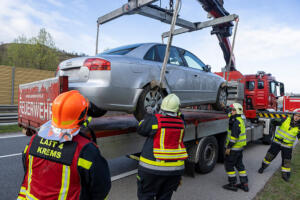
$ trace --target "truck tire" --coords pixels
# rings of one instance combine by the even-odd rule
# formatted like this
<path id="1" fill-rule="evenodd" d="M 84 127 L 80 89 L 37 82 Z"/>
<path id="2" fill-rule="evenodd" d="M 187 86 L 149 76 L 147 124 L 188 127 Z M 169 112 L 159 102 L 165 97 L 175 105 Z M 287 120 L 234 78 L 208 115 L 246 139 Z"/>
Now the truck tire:
<path id="1" fill-rule="evenodd" d="M 158 113 L 159 109 L 160 111 L 160 106 L 162 102 L 162 99 L 166 96 L 165 93 L 160 90 L 158 90 L 152 94 L 152 93 L 150 85 L 149 85 L 147 86 L 146 86 L 140 95 L 140 96 L 137 103 L 136 108 L 133 114 L 138 121 L 142 120 L 147 112 L 146 109 L 146 107 L 150 106 L 152 108 L 153 112 L 154 113 Z"/>
<path id="2" fill-rule="evenodd" d="M 275 134 L 276 126 L 275 126 L 271 124 L 270 123 L 269 133 L 268 135 L 264 135 L 262 139 L 262 143 L 266 145 L 270 145 L 271 144 Z"/>
<path id="3" fill-rule="evenodd" d="M 220 110 L 218 111 L 224 110 L 224 106 L 226 106 L 227 102 L 227 94 L 226 87 L 220 87 L 217 95 L 216 103 L 212 105 L 215 110 Z"/>
<path id="4" fill-rule="evenodd" d="M 102 116 L 106 114 L 107 110 L 104 110 L 99 108 L 94 104 L 91 102 L 90 103 L 88 111 L 88 116 L 90 116 L 94 118 L 97 118 Z"/>
<path id="5" fill-rule="evenodd" d="M 199 144 L 199 154 L 197 163 L 195 165 L 195 171 L 199 173 L 208 173 L 213 170 L 213 169 L 215 166 L 218 159 L 218 149 L 219 149 L 217 140 L 216 139 L 214 136 L 210 136 L 202 139 Z"/>

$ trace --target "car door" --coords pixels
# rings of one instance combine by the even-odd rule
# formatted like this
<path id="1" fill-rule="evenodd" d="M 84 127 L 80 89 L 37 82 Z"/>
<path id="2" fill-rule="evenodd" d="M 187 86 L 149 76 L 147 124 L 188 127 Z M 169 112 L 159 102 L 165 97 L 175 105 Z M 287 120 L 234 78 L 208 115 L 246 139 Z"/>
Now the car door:
<path id="1" fill-rule="evenodd" d="M 188 68 L 185 66 L 183 61 L 176 47 L 171 47 L 170 50 L 170 54 L 168 64 L 167 64 L 165 76 L 167 84 L 169 87 L 172 93 L 174 93 L 180 98 L 182 106 L 183 105 L 187 105 L 194 101 L 193 99 L 194 95 L 193 96 L 194 91 L 192 87 L 192 80 L 188 78 L 187 71 L 188 73 Z M 157 45 L 157 52 L 160 62 L 161 68 L 163 61 L 164 57 L 166 48 L 166 45 Z"/>

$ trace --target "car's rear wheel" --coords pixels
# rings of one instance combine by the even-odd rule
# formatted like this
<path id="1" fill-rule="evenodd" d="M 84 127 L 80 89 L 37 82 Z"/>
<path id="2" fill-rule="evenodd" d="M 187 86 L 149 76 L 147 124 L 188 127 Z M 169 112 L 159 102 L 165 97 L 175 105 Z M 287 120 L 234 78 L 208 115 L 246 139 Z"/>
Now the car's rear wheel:
<path id="1" fill-rule="evenodd" d="M 159 89 L 151 89 L 150 85 L 149 85 L 145 87 L 139 98 L 137 104 L 135 112 L 134 110 L 134 115 L 137 120 L 139 121 L 143 119 L 147 112 L 147 110 L 153 113 L 157 113 L 160 109 L 160 106 L 165 95 L 165 93 Z"/>
<path id="2" fill-rule="evenodd" d="M 217 99 L 215 104 L 213 104 L 213 108 L 216 110 L 223 110 L 227 103 L 227 94 L 226 87 L 220 87 L 218 92 Z"/>
<path id="3" fill-rule="evenodd" d="M 99 108 L 91 102 L 90 103 L 88 111 L 88 115 L 95 118 L 100 117 L 106 114 L 107 110 L 104 110 Z"/>

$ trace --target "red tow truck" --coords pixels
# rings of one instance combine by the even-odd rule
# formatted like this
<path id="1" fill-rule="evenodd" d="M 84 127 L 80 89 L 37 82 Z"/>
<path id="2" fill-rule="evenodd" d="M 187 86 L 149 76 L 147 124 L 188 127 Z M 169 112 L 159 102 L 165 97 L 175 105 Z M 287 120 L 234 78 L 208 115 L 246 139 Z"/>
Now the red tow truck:
<path id="1" fill-rule="evenodd" d="M 205 22 L 200 22 L 194 23 L 178 18 L 175 24 L 183 28 L 174 30 L 174 35 L 186 32 L 196 31 L 206 27 L 213 26 L 213 34 L 217 35 L 227 64 L 225 73 L 217 73 L 224 77 L 228 74 L 229 78 L 227 81 L 228 103 L 234 102 L 240 102 L 244 105 L 248 119 L 245 118 L 247 141 L 249 142 L 261 139 L 267 142 L 270 141 L 271 136 L 269 119 L 257 118 L 257 111 L 275 108 L 276 93 L 271 90 L 273 83 L 279 85 L 271 75 L 263 74 L 244 76 L 236 70 L 230 44 L 228 38 L 231 34 L 230 23 L 238 17 L 237 15 L 231 15 L 223 10 L 217 10 L 221 6 L 217 1 L 201 0 L 203 7 L 216 19 Z M 185 131 L 184 141 L 188 151 L 187 168 L 192 174 L 195 171 L 203 173 L 211 172 L 218 160 L 222 160 L 224 153 L 224 143 L 227 132 L 228 118 L 224 112 L 209 110 L 204 110 L 182 109 L 187 125 Z M 58 94 L 68 90 L 68 84 L 67 77 L 57 77 L 28 84 L 20 85 L 19 90 L 19 117 L 18 122 L 28 136 L 35 134 L 38 130 L 40 125 L 51 119 L 51 103 Z M 138 122 L 132 115 L 123 115 L 119 116 L 106 116 L 99 118 L 94 118 L 89 126 L 94 129 L 102 154 L 108 159 L 140 152 L 145 139 L 136 133 Z M 99 25 L 123 15 L 128 14 L 139 14 L 159 20 L 166 23 L 170 23 L 172 18 L 172 12 L 156 6 L 150 5 L 157 0 L 130 0 L 123 7 L 103 16 L 98 19 L 98 32 L 99 30 Z M 216 3 L 219 5 L 210 7 L 212 3 Z M 263 81 L 263 89 L 259 88 L 262 84 Z"/>

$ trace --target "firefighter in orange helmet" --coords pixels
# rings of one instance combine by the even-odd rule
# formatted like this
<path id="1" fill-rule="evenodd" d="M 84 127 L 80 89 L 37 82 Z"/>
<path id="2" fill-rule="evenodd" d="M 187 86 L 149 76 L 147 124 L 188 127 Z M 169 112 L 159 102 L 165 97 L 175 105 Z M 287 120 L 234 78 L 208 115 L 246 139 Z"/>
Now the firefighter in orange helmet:
<path id="1" fill-rule="evenodd" d="M 188 156 L 184 144 L 183 145 L 184 129 L 185 125 L 183 119 L 179 115 L 179 111 L 180 99 L 174 94 L 170 94 L 164 98 L 161 105 L 161 109 L 159 114 L 151 115 L 146 115 L 144 119 L 140 122 L 137 130 L 138 134 L 147 137 L 147 138 L 142 150 L 139 163 L 137 179 L 138 189 L 138 200 L 144 200 L 149 199 L 166 200 L 170 199 L 173 193 L 179 185 L 184 169 L 184 161 Z"/>
<path id="2" fill-rule="evenodd" d="M 49 200 L 54 199 L 72 200 L 79 199 L 105 199 L 110 189 L 111 185 L 110 174 L 107 162 L 101 155 L 97 145 L 94 143 L 80 131 L 81 125 L 85 122 L 89 105 L 89 101 L 82 96 L 78 91 L 73 90 L 61 94 L 53 100 L 52 109 L 52 120 L 42 125 L 38 133 L 32 137 L 29 143 L 25 148 L 23 155 L 23 163 L 25 171 L 24 177 L 18 197 L 18 200 L 29 199 Z"/>

